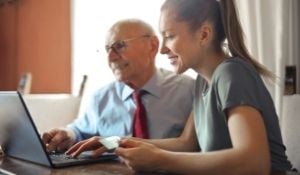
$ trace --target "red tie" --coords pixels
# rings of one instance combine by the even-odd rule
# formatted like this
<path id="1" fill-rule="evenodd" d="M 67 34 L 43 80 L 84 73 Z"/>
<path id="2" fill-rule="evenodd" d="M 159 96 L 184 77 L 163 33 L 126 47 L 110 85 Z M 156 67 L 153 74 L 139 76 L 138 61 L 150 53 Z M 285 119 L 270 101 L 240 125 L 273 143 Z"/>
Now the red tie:
<path id="1" fill-rule="evenodd" d="M 133 137 L 137 137 L 147 139 L 149 138 L 147 123 L 147 120 L 145 108 L 141 100 L 141 96 L 146 93 L 144 92 L 146 91 L 136 91 L 133 93 L 133 97 L 136 103 L 136 109 L 134 114 L 133 127 Z"/>

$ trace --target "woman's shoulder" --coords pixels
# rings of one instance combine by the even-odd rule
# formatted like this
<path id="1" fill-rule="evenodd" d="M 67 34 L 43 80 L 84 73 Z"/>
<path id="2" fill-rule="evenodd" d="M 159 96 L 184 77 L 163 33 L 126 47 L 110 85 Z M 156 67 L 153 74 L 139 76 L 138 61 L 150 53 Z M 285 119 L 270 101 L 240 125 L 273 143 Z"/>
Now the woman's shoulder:
<path id="1" fill-rule="evenodd" d="M 245 60 L 241 58 L 237 57 L 232 57 L 230 58 L 229 58 L 223 61 L 218 67 L 219 68 L 220 66 L 220 69 L 224 69 L 235 68 L 239 69 L 240 68 L 254 69 L 254 67 L 249 63 Z"/>
<path id="2" fill-rule="evenodd" d="M 238 57 L 231 57 L 233 58 L 229 58 L 223 61 L 216 69 L 213 76 L 215 77 L 224 76 L 239 76 L 247 74 L 251 75 L 255 75 L 258 74 L 254 67 L 249 63 L 242 59 Z"/>
<path id="3" fill-rule="evenodd" d="M 251 64 L 240 58 L 229 58 L 221 63 L 216 69 L 213 74 L 212 81 L 213 84 L 223 86 L 225 82 L 225 84 L 236 84 L 239 86 L 248 86 L 251 84 L 261 84 L 262 80 L 260 75 L 255 68 Z"/>

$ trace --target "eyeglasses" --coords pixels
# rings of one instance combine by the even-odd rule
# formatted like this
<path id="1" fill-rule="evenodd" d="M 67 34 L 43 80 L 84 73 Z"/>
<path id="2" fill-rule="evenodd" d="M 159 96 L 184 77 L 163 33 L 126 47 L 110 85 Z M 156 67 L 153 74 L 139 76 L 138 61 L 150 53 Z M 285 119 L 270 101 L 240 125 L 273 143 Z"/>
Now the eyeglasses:
<path id="1" fill-rule="evenodd" d="M 121 54 L 120 53 L 124 52 L 127 46 L 127 42 L 129 42 L 137 39 L 146 37 L 147 38 L 151 36 L 149 35 L 141 35 L 143 36 L 139 36 L 123 40 L 121 40 L 117 41 L 110 45 L 106 45 L 105 48 L 106 52 L 108 53 L 111 48 L 115 53 Z"/>

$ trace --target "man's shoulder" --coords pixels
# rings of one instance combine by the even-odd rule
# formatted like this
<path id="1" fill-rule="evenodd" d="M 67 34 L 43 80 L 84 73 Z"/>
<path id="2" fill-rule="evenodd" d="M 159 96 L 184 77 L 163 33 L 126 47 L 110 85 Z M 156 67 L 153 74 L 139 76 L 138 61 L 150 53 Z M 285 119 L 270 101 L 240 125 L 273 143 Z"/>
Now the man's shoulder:
<path id="1" fill-rule="evenodd" d="M 113 81 L 109 83 L 96 89 L 93 94 L 94 97 L 104 96 L 110 94 L 117 94 L 120 90 L 120 89 L 124 88 L 125 85 L 122 83 L 117 81 Z"/>
<path id="2" fill-rule="evenodd" d="M 164 82 L 170 82 L 184 84 L 188 84 L 193 85 L 195 83 L 195 79 L 194 79 L 191 77 L 187 75 L 183 74 L 177 74 L 169 70 L 167 70 L 163 68 L 158 68 L 157 70 L 158 74 L 163 81 Z"/>

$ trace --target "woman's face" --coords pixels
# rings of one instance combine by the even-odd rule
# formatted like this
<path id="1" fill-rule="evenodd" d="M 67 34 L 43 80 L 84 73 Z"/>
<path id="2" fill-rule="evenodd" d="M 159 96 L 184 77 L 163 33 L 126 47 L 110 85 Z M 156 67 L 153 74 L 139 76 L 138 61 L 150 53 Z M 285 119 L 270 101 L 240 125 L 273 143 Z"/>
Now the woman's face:
<path id="1" fill-rule="evenodd" d="M 176 14 L 171 10 L 163 10 L 161 13 L 159 25 L 159 29 L 163 39 L 161 48 L 160 50 L 161 54 L 165 54 L 167 55 L 171 65 L 173 65 L 176 73 L 180 74 L 184 72 L 189 68 L 193 68 L 197 67 L 197 64 L 199 57 L 200 48 L 194 33 L 190 31 L 186 22 L 179 22 L 175 20 Z"/>

